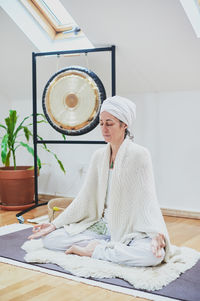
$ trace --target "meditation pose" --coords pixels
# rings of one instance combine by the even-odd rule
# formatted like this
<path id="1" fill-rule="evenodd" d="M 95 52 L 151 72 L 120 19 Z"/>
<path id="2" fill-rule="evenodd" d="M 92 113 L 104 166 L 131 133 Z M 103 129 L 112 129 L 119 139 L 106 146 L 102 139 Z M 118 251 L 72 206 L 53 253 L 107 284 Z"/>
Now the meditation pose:
<path id="1" fill-rule="evenodd" d="M 91 160 L 84 184 L 79 193 L 68 207 L 56 218 L 51 223 L 36 225 L 33 229 L 33 233 L 29 239 L 42 237 L 44 247 L 48 249 L 63 251 L 67 254 L 74 254 L 130 266 L 155 266 L 168 259 L 170 250 L 170 242 L 166 226 L 157 200 L 151 158 L 148 150 L 132 141 L 133 135 L 133 123 L 136 117 L 136 108 L 134 102 L 119 96 L 115 96 L 106 99 L 103 103 L 100 112 L 100 125 L 103 137 L 107 144 L 95 152 Z"/>

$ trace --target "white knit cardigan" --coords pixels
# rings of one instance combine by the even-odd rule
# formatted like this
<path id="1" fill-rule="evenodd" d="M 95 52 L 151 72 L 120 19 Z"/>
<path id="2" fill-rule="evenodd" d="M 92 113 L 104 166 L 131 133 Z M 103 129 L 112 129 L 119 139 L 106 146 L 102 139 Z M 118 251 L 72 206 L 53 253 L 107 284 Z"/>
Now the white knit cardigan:
<path id="1" fill-rule="evenodd" d="M 165 260 L 169 259 L 170 244 L 167 229 L 157 200 L 151 158 L 149 151 L 145 148 L 132 142 L 127 137 L 121 145 L 116 156 L 111 183 L 110 193 L 107 218 L 109 228 L 111 235 L 111 242 L 108 246 L 113 247 L 115 242 L 120 242 L 128 244 L 132 238 L 148 234 L 151 238 L 158 233 L 164 234 L 166 242 L 166 253 Z M 67 232 L 71 234 L 76 234 L 83 231 L 101 219 L 103 213 L 107 187 L 108 176 L 110 156 L 110 143 L 105 147 L 100 149 L 95 152 L 91 160 L 84 184 L 78 195 L 65 211 L 58 216 L 52 223 L 58 228 L 64 226 Z"/>

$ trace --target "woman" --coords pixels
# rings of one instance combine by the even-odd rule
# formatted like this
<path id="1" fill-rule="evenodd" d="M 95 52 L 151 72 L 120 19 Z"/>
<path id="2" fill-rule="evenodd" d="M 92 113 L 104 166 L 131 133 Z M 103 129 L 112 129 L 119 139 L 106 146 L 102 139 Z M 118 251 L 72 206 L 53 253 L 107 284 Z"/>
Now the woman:
<path id="1" fill-rule="evenodd" d="M 132 266 L 155 266 L 168 259 L 170 243 L 167 230 L 157 201 L 150 155 L 147 149 L 136 144 L 131 141 L 133 125 L 136 114 L 135 104 L 128 99 L 118 96 L 107 98 L 103 103 L 100 112 L 100 124 L 103 137 L 108 144 L 95 152 L 92 158 L 84 185 L 74 201 L 50 224 L 37 225 L 33 229 L 33 233 L 29 238 L 37 238 L 42 236 L 44 247 L 54 250 L 61 250 L 68 254 L 75 254 Z"/>

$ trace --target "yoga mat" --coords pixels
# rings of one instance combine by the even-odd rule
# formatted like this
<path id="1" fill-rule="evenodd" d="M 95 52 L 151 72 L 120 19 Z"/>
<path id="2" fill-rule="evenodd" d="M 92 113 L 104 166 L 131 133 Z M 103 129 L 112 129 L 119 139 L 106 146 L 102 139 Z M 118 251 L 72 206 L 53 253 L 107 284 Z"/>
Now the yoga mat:
<path id="1" fill-rule="evenodd" d="M 188 270 L 184 273 L 177 279 L 169 284 L 165 287 L 160 290 L 154 291 L 142 291 L 157 295 L 185 301 L 200 301 L 200 259 L 192 268 Z M 27 264 L 24 259 L 25 251 L 21 249 L 22 244 L 26 241 L 33 229 L 30 228 L 19 231 L 0 236 L 0 256 L 6 258 L 18 261 Z M 88 278 L 96 281 L 121 287 L 136 290 L 133 286 L 124 280 L 117 278 L 105 278 L 101 279 L 93 278 Z M 34 266 L 39 266 L 51 270 L 72 275 L 60 267 L 54 264 L 34 264 Z"/>

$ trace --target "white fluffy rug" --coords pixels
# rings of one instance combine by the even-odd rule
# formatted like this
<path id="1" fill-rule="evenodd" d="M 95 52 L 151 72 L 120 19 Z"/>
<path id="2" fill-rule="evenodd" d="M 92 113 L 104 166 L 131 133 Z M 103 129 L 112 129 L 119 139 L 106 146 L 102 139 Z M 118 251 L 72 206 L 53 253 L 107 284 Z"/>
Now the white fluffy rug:
<path id="1" fill-rule="evenodd" d="M 173 246 L 174 250 L 174 255 L 169 262 L 160 265 L 156 267 L 140 268 L 142 267 L 129 267 L 116 264 L 87 257 L 80 257 L 76 255 L 67 255 L 63 252 L 53 251 L 43 248 L 41 239 L 37 240 L 26 241 L 22 247 L 27 253 L 25 257 L 26 262 L 33 263 L 51 263 L 59 265 L 65 270 L 77 276 L 85 277 L 104 278 L 115 278 L 117 277 L 125 280 L 132 284 L 136 289 L 151 290 L 158 290 L 170 283 L 172 281 L 178 278 L 180 274 L 191 268 L 200 258 L 200 253 L 190 248 L 182 247 L 180 248 Z"/>

